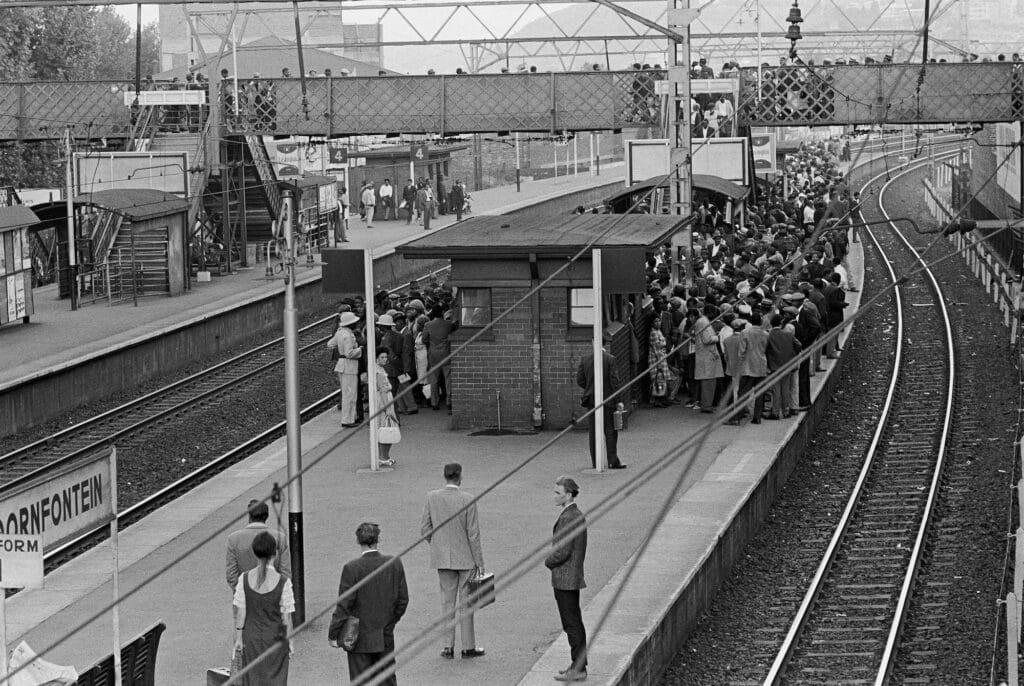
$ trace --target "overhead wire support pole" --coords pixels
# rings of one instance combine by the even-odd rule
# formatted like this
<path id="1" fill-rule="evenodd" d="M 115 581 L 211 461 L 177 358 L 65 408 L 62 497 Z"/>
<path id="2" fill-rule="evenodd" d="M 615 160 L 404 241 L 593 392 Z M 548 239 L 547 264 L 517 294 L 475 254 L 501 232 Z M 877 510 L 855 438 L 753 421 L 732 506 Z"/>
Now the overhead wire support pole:
<path id="1" fill-rule="evenodd" d="M 302 106 L 304 115 L 307 122 L 310 118 L 308 104 L 306 72 L 305 74 L 302 40 L 302 32 L 298 5 L 300 0 L 293 0 L 293 9 L 296 39 L 296 45 L 298 57 L 298 65 L 302 97 Z"/>
<path id="2" fill-rule="evenodd" d="M 692 213 L 691 163 L 690 80 L 690 54 L 689 25 L 697 15 L 697 11 L 691 9 L 689 0 L 668 0 L 667 16 L 669 24 L 683 28 L 681 34 L 673 32 L 668 47 L 668 106 L 673 108 L 666 118 L 670 145 L 670 168 L 679 171 L 669 179 L 671 213 L 687 217 Z M 674 279 L 689 286 L 693 283 L 692 227 L 688 238 L 682 237 L 682 244 L 673 242 L 672 270 Z M 680 254 L 680 247 L 685 251 L 685 266 Z"/>

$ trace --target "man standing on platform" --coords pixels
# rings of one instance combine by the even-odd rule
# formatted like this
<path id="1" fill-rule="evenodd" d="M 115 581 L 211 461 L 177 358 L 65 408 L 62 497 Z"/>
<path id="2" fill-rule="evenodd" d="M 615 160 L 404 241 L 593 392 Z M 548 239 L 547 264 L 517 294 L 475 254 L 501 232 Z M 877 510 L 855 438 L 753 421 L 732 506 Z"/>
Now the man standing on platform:
<path id="1" fill-rule="evenodd" d="M 291 564 L 287 538 L 281 531 L 270 531 L 266 523 L 269 516 L 269 506 L 264 502 L 254 499 L 249 501 L 247 508 L 249 519 L 247 526 L 230 534 L 227 543 L 226 578 L 230 589 L 234 591 L 238 580 L 242 574 L 257 567 L 258 561 L 252 549 L 252 542 L 258 534 L 268 531 L 277 541 L 277 554 L 273 567 L 286 577 L 291 577 Z"/>
<path id="2" fill-rule="evenodd" d="M 456 215 L 456 220 L 461 222 L 465 201 L 465 194 L 463 184 L 461 180 L 457 180 L 450 193 L 450 202 L 453 210 Z"/>
<path id="3" fill-rule="evenodd" d="M 383 220 L 389 220 L 389 214 L 391 219 L 397 219 L 394 202 L 394 188 L 391 184 L 390 179 L 386 178 L 379 190 L 380 201 L 383 209 Z"/>
<path id="4" fill-rule="evenodd" d="M 401 560 L 394 560 L 391 564 L 357 590 L 338 602 L 331 620 L 328 636 L 331 647 L 339 648 L 345 622 L 351 615 L 359 619 L 358 636 L 354 646 L 348 653 L 350 680 L 355 681 L 361 674 L 381 672 L 394 664 L 394 659 L 384 660 L 385 656 L 395 651 L 394 629 L 406 610 L 409 600 L 406 578 Z M 365 522 L 356 529 L 356 540 L 362 550 L 360 557 L 345 564 L 342 571 L 338 592 L 339 598 L 372 573 L 392 560 L 392 556 L 382 555 L 378 550 L 380 530 L 378 524 Z M 397 677 L 393 674 L 379 683 L 392 686 L 397 686 Z"/>
<path id="5" fill-rule="evenodd" d="M 622 400 L 617 396 L 602 406 L 604 420 L 603 425 L 608 467 L 610 469 L 623 469 L 627 466 L 620 462 L 617 452 L 617 431 L 614 425 L 614 416 L 615 406 Z M 594 356 L 592 352 L 588 352 L 581 361 L 577 370 L 577 385 L 585 390 L 581 403 L 583 407 L 589 410 L 596 407 L 594 383 Z M 617 372 L 614 358 L 610 351 L 612 339 L 605 333 L 603 344 L 604 399 L 611 397 L 620 387 L 620 380 Z M 596 430 L 595 413 L 591 412 L 588 419 L 589 427 L 589 448 L 592 465 L 596 469 Z"/>
<path id="6" fill-rule="evenodd" d="M 402 190 L 402 203 L 408 212 L 407 221 L 407 225 L 411 224 L 414 215 L 416 211 L 416 206 L 417 190 L 412 179 L 408 179 L 407 184 Z"/>
<path id="7" fill-rule="evenodd" d="M 484 572 L 484 567 L 477 509 L 472 495 L 460 489 L 462 470 L 460 463 L 449 463 L 444 466 L 445 487 L 428 493 L 421 524 L 421 535 L 426 536 L 431 548 L 431 565 L 438 572 L 442 601 L 442 610 L 446 620 L 451 622 L 441 656 L 446 659 L 454 659 L 455 629 L 456 618 L 461 627 L 462 645 L 461 658 L 473 658 L 485 655 L 485 651 L 476 645 L 473 613 L 469 607 L 457 607 L 460 602 L 464 604 L 468 595 L 467 585 L 470 579 Z"/>
<path id="8" fill-rule="evenodd" d="M 545 560 L 545 566 L 551 570 L 552 586 L 563 630 L 567 634 L 572 663 L 553 678 L 558 681 L 569 682 L 585 681 L 587 677 L 587 638 L 580 605 L 580 591 L 586 587 L 584 576 L 584 565 L 587 543 L 586 518 L 574 502 L 580 490 L 576 482 L 568 476 L 562 476 L 556 480 L 554 492 L 555 504 L 562 508 L 553 530 L 553 550 Z"/>
<path id="9" fill-rule="evenodd" d="M 361 193 L 361 201 L 363 205 L 365 216 L 366 228 L 373 228 L 372 223 L 374 216 L 376 201 L 376 194 L 372 183 L 367 183 L 364 187 Z"/>
<path id="10" fill-rule="evenodd" d="M 357 400 L 359 376 L 359 360 L 362 356 L 362 348 L 358 343 L 352 327 L 361 321 L 352 311 L 339 313 L 339 326 L 333 337 L 327 342 L 327 347 L 337 349 L 338 355 L 335 371 L 339 380 L 341 396 L 340 402 L 342 426 L 348 429 L 357 426 Z"/>

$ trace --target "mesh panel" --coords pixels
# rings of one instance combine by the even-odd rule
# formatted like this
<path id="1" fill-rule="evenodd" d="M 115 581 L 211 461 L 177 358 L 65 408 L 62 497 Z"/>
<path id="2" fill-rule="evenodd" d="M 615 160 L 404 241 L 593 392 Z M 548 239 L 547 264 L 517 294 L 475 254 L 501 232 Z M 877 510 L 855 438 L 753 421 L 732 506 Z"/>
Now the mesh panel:
<path id="1" fill-rule="evenodd" d="M 420 132 L 441 131 L 440 79 L 428 77 L 376 77 L 372 78 L 346 78 L 333 81 L 333 109 L 332 132 L 344 134 Z"/>
<path id="2" fill-rule="evenodd" d="M 61 135 L 66 125 L 71 125 L 76 135 L 94 137 L 113 137 L 126 135 L 131 126 L 129 108 L 125 106 L 122 91 L 127 86 L 116 82 L 28 82 L 15 85 L 20 89 L 21 101 L 16 105 L 23 117 L 21 135 L 27 138 L 55 138 Z"/>
<path id="3" fill-rule="evenodd" d="M 625 124 L 653 124 L 659 121 L 659 109 L 660 97 L 655 94 L 655 83 L 665 78 L 665 71 L 642 70 L 644 71 L 616 72 L 612 73 L 615 85 L 616 118 L 618 126 Z"/>
<path id="4" fill-rule="evenodd" d="M 1024 91 L 1020 66 L 1009 63 L 978 63 L 974 64 L 929 64 L 922 74 L 920 67 L 895 64 L 809 68 L 797 66 L 764 69 L 759 94 L 756 68 L 741 69 L 741 122 L 754 125 L 817 125 L 861 123 L 934 123 L 1011 121 L 1020 118 L 1024 109 Z"/>

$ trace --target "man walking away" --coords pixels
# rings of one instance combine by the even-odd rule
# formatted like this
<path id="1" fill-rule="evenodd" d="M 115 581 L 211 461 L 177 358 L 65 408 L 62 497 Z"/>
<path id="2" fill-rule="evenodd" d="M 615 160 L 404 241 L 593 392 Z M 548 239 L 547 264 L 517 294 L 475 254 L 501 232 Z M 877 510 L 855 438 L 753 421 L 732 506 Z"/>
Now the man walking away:
<path id="1" fill-rule="evenodd" d="M 428 493 L 422 517 L 421 535 L 426 536 L 431 548 L 431 564 L 438 574 L 442 600 L 442 612 L 451 623 L 441 655 L 445 659 L 454 659 L 455 629 L 456 618 L 461 628 L 463 658 L 473 658 L 485 655 L 485 651 L 476 644 L 473 613 L 466 605 L 468 594 L 467 585 L 470 579 L 484 572 L 477 508 L 472 495 L 461 490 L 462 468 L 457 462 L 444 465 L 445 487 Z"/>
<path id="2" fill-rule="evenodd" d="M 339 647 L 344 623 L 351 615 L 359 619 L 358 637 L 348 656 L 350 680 L 354 681 L 365 673 L 375 674 L 394 665 L 394 659 L 383 659 L 395 651 L 394 630 L 407 608 L 409 599 L 405 573 L 401 560 L 395 560 L 357 590 L 338 602 L 331 620 L 328 636 L 331 647 Z M 372 573 L 392 560 L 392 556 L 382 555 L 378 550 L 380 527 L 374 523 L 364 522 L 356 529 L 356 540 L 362 550 L 360 557 L 345 564 L 342 571 L 338 592 L 339 598 Z M 397 686 L 397 676 L 393 674 L 379 683 L 386 685 Z"/>
<path id="3" fill-rule="evenodd" d="M 766 356 L 769 373 L 773 373 L 784 366 L 798 355 L 801 349 L 801 344 L 796 338 L 794 333 L 783 327 L 783 319 L 781 315 L 776 314 L 771 317 L 771 324 L 772 328 L 768 335 L 768 341 Z M 779 419 L 791 416 L 793 412 L 790 402 L 792 398 L 791 392 L 793 372 L 789 372 L 776 382 L 770 390 L 772 401 L 770 419 Z"/>
<path id="4" fill-rule="evenodd" d="M 561 623 L 570 645 L 571 665 L 554 677 L 556 681 L 571 682 L 584 681 L 587 677 L 587 638 L 580 605 L 580 591 L 586 587 L 584 576 L 584 564 L 587 546 L 586 518 L 576 505 L 575 500 L 579 493 L 579 487 L 573 479 L 567 476 L 563 476 L 556 480 L 554 492 L 555 504 L 562 508 L 553 528 L 553 550 L 545 560 L 545 566 L 551 570 L 552 585 Z"/>
<path id="5" fill-rule="evenodd" d="M 252 549 L 252 542 L 259 533 L 267 532 L 274 536 L 277 543 L 277 553 L 274 562 L 274 568 L 287 577 L 291 578 L 291 564 L 287 538 L 282 531 L 270 531 L 266 523 L 269 516 L 269 506 L 264 502 L 255 499 L 249 501 L 247 508 L 249 519 L 247 526 L 230 534 L 227 543 L 226 576 L 230 589 L 234 591 L 238 580 L 242 574 L 257 567 L 258 561 Z"/>
<path id="6" fill-rule="evenodd" d="M 465 201 L 465 194 L 461 179 L 457 180 L 450 193 L 450 203 L 456 215 L 456 220 L 461 222 L 463 213 Z"/>

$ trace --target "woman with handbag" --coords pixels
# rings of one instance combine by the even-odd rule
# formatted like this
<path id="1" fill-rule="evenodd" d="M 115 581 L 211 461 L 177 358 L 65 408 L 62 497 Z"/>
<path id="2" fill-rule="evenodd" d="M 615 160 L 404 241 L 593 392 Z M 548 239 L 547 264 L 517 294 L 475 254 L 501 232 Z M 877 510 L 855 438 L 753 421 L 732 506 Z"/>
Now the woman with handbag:
<path id="1" fill-rule="evenodd" d="M 292 629 L 291 618 L 295 605 L 291 581 L 273 567 L 273 563 L 277 550 L 277 542 L 271 534 L 263 531 L 253 539 L 252 548 L 258 560 L 257 567 L 243 574 L 236 586 L 233 604 L 235 634 L 234 657 L 231 671 L 237 671 L 254 661 L 270 648 L 276 648 L 270 655 L 256 664 L 244 675 L 242 683 L 246 686 L 287 686 L 289 659 L 294 650 L 293 642 L 289 639 L 288 650 L 281 649 L 280 642 Z"/>
<path id="2" fill-rule="evenodd" d="M 391 349 L 383 348 L 378 351 L 375 365 L 378 414 L 374 421 L 376 422 L 380 461 L 381 466 L 394 466 L 395 460 L 389 456 L 392 445 L 399 443 L 401 439 L 398 417 L 393 402 L 393 396 L 387 372 L 385 368 L 392 355 Z"/>

